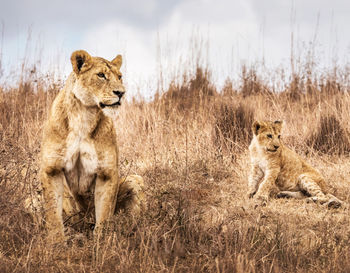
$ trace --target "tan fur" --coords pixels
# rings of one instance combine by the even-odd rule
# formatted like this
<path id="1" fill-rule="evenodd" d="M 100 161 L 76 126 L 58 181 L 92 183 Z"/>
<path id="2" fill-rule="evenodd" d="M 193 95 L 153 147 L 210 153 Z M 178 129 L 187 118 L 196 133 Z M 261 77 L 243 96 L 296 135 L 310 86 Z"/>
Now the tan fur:
<path id="1" fill-rule="evenodd" d="M 41 166 L 40 175 L 45 203 L 45 212 L 46 224 L 50 236 L 58 240 L 64 240 L 64 230 L 62 216 L 63 207 L 68 215 L 77 210 L 88 210 L 94 207 L 96 220 L 95 234 L 102 227 L 104 223 L 113 213 L 115 209 L 117 195 L 120 182 L 118 176 L 118 151 L 115 128 L 111 117 L 115 116 L 121 98 L 125 91 L 121 77 L 120 67 L 123 61 L 120 54 L 110 62 L 102 58 L 90 56 L 86 51 L 81 50 L 73 52 L 71 59 L 73 70 L 62 89 L 54 100 L 48 119 L 45 125 L 41 151 Z"/>
<path id="2" fill-rule="evenodd" d="M 299 199 L 309 197 L 307 200 L 322 203 L 326 203 L 331 207 L 339 207 L 342 202 L 332 195 L 328 193 L 328 188 L 324 178 L 316 169 L 311 166 L 298 156 L 295 152 L 284 146 L 280 138 L 282 126 L 282 121 L 277 121 L 273 122 L 255 121 L 252 127 L 253 134 L 253 138 L 249 147 L 251 163 L 251 170 L 248 183 L 249 198 L 254 196 L 262 202 L 266 202 L 272 193 L 278 193 L 276 197 L 290 197 Z"/>
<path id="3" fill-rule="evenodd" d="M 123 210 L 133 216 L 138 215 L 144 207 L 146 202 L 145 203 L 144 188 L 144 182 L 142 177 L 137 175 L 130 175 L 120 179 L 120 188 L 118 193 L 116 209 L 118 211 Z"/>

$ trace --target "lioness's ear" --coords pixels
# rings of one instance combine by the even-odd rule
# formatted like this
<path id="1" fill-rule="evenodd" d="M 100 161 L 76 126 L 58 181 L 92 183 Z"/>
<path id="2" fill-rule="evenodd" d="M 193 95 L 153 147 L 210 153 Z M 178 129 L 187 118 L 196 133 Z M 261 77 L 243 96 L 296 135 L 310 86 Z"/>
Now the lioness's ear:
<path id="1" fill-rule="evenodd" d="M 252 126 L 252 131 L 254 135 L 257 135 L 259 130 L 261 127 L 261 125 L 259 121 L 254 121 L 253 125 Z"/>
<path id="2" fill-rule="evenodd" d="M 275 122 L 274 120 L 274 125 L 280 132 L 281 130 L 283 125 L 283 121 L 277 120 Z"/>
<path id="3" fill-rule="evenodd" d="M 112 63 L 116 65 L 118 69 L 119 70 L 122 64 L 122 57 L 121 55 L 117 55 L 112 61 Z"/>
<path id="4" fill-rule="evenodd" d="M 77 74 L 84 72 L 90 69 L 92 65 L 92 57 L 86 51 L 82 50 L 78 50 L 78 51 L 73 52 L 71 56 L 71 61 L 73 69 L 73 71 Z"/>

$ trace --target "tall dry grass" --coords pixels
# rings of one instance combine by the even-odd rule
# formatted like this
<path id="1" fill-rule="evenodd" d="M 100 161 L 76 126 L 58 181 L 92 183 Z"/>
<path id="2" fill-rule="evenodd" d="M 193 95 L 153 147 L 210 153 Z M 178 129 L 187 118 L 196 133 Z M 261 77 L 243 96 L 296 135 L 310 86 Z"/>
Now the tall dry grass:
<path id="1" fill-rule="evenodd" d="M 117 119 L 121 174 L 136 173 L 145 177 L 148 206 L 139 217 L 131 219 L 122 213 L 111 219 L 108 233 L 102 242 L 93 242 L 89 223 L 66 224 L 71 236 L 67 246 L 48 246 L 45 242 L 45 231 L 40 218 L 32 217 L 25 211 L 23 200 L 37 191 L 38 157 L 42 127 L 49 108 L 61 85 L 34 83 L 30 78 L 9 90 L 0 86 L 0 272 L 236 272 L 348 272 L 350 267 L 350 220 L 348 207 L 335 210 L 297 200 L 273 200 L 265 207 L 257 207 L 246 195 L 246 184 L 249 167 L 247 147 L 251 138 L 250 128 L 254 119 L 281 119 L 285 121 L 283 136 L 285 143 L 296 150 L 322 172 L 329 182 L 332 192 L 344 201 L 349 202 L 349 138 L 350 102 L 348 81 L 340 74 L 328 74 L 312 79 L 299 75 L 285 82 L 285 88 L 278 93 L 254 70 L 243 69 L 241 82 L 226 82 L 222 91 L 211 81 L 209 69 L 198 68 L 196 72 L 181 83 L 171 85 L 152 101 L 136 100 L 125 102 Z"/>

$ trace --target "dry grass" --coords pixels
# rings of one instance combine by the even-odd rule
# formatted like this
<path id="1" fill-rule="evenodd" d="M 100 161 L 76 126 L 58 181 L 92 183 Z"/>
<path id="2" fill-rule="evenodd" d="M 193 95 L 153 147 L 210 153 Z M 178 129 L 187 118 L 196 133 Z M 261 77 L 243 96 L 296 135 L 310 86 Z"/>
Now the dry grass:
<path id="1" fill-rule="evenodd" d="M 219 149 L 225 148 L 228 152 L 233 155 L 237 152 L 239 152 L 247 148 L 251 139 L 252 135 L 251 128 L 254 121 L 254 112 L 251 106 L 247 105 L 242 102 L 238 104 L 234 104 L 234 98 L 229 98 L 229 100 L 220 101 L 220 103 L 217 103 L 217 108 L 215 109 L 214 134 L 215 142 Z"/>
<path id="2" fill-rule="evenodd" d="M 316 131 L 307 141 L 310 146 L 316 150 L 328 154 L 349 154 L 350 150 L 349 134 L 342 126 L 339 120 L 333 115 L 329 116 L 324 114 L 322 114 L 320 119 L 319 126 Z"/>
<path id="3" fill-rule="evenodd" d="M 80 238 L 72 236 L 68 246 L 49 246 L 45 244 L 45 231 L 39 218 L 32 218 L 24 209 L 23 200 L 34 193 L 39 182 L 37 177 L 41 130 L 49 107 L 58 90 L 57 86 L 41 85 L 28 81 L 13 89 L 0 92 L 0 272 L 254 272 L 347 272 L 350 267 L 350 219 L 348 207 L 330 211 L 322 206 L 297 200 L 273 200 L 265 207 L 255 207 L 254 202 L 246 198 L 246 185 L 249 163 L 246 147 L 250 139 L 250 127 L 253 119 L 284 119 L 286 126 L 283 133 L 284 141 L 305 157 L 326 176 L 335 195 L 349 203 L 348 177 L 350 173 L 349 146 L 343 146 L 349 136 L 350 102 L 347 83 L 344 79 L 326 75 L 325 81 L 292 80 L 281 93 L 277 93 L 259 78 L 256 71 L 245 72 L 240 87 L 234 90 L 229 81 L 222 92 L 218 91 L 206 70 L 198 69 L 197 73 L 180 84 L 170 86 L 168 91 L 151 102 L 142 101 L 125 103 L 117 120 L 120 150 L 121 174 L 136 173 L 143 176 L 147 185 L 148 206 L 139 218 L 131 219 L 120 213 L 112 219 L 105 239 L 98 244 L 92 240 L 89 225 L 71 226 L 70 234 L 83 234 Z"/>

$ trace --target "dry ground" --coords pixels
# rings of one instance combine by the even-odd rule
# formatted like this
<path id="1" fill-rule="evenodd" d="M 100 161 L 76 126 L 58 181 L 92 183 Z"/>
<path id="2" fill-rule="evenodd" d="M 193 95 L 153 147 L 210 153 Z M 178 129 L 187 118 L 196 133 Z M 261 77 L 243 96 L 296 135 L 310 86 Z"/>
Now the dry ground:
<path id="1" fill-rule="evenodd" d="M 294 78 L 281 93 L 275 93 L 252 74 L 245 74 L 238 90 L 234 90 L 230 82 L 219 92 L 211 82 L 208 72 L 198 69 L 196 74 L 180 84 L 172 84 L 164 94 L 159 95 L 152 101 L 134 100 L 124 104 L 117 121 L 120 152 L 120 174 L 137 173 L 145 178 L 148 204 L 139 218 L 131 218 L 121 213 L 112 219 L 105 239 L 98 244 L 92 242 L 90 223 L 66 223 L 72 236 L 67 247 L 45 245 L 45 231 L 40 217 L 31 217 L 24 208 L 24 200 L 38 189 L 38 157 L 42 127 L 49 107 L 59 87 L 27 81 L 10 90 L 0 90 L 0 272 L 250 272 L 350 272 L 350 219 L 348 206 L 336 210 L 298 200 L 273 200 L 265 207 L 258 207 L 245 195 L 249 165 L 247 146 L 251 138 L 250 127 L 253 119 L 283 119 L 285 123 L 283 138 L 287 145 L 295 149 L 323 173 L 336 196 L 349 203 L 350 146 L 349 141 L 350 99 L 347 79 L 330 76 L 316 82 Z"/>

